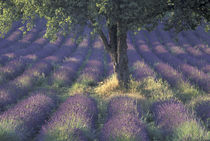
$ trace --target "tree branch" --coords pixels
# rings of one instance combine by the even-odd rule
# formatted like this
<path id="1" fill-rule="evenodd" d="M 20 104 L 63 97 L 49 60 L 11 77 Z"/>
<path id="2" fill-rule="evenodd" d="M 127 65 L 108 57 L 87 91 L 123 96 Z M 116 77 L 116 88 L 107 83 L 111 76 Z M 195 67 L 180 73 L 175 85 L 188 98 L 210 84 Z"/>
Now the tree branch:
<path id="1" fill-rule="evenodd" d="M 101 29 L 99 29 L 98 32 L 105 46 L 105 48 L 108 52 L 109 50 L 110 52 L 111 48 L 106 37 Z"/>

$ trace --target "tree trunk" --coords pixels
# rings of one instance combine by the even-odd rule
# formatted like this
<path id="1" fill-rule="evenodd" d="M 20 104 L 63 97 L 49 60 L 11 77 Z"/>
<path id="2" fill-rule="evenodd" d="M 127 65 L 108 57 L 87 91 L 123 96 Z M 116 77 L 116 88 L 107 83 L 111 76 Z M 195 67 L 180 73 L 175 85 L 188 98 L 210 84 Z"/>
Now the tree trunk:
<path id="1" fill-rule="evenodd" d="M 117 64 L 114 70 L 114 71 L 116 74 L 119 81 L 120 86 L 123 86 L 127 88 L 128 87 L 129 79 L 129 73 L 128 64 L 127 47 L 128 49 L 127 44 L 127 40 L 126 42 L 127 37 L 127 33 L 125 28 L 121 27 L 121 25 L 118 25 L 118 35 L 117 44 L 118 42 L 117 47 Z"/>
<path id="2" fill-rule="evenodd" d="M 99 32 L 103 42 L 104 42 L 105 48 L 109 54 L 111 58 L 113 65 L 114 72 L 116 75 L 119 82 L 119 85 L 123 87 L 128 88 L 129 78 L 128 60 L 127 53 L 127 31 L 125 27 L 120 23 L 119 24 L 113 25 L 109 27 L 108 26 L 109 36 L 109 44 L 108 41 L 101 30 L 101 32 Z"/>

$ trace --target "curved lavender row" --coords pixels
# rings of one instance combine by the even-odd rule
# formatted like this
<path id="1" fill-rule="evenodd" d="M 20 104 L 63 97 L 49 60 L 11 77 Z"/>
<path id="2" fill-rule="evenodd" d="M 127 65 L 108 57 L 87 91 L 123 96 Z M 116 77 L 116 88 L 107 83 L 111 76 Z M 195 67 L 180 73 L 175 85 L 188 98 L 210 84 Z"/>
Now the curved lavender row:
<path id="1" fill-rule="evenodd" d="M 131 141 L 135 141 L 142 140 L 144 141 L 149 140 L 147 134 L 145 127 L 140 119 L 141 115 L 140 116 L 138 108 L 136 100 L 128 97 L 124 97 L 120 96 L 122 97 L 116 97 L 112 99 L 111 100 L 108 105 L 108 121 L 105 123 L 103 128 L 102 128 L 100 140 L 103 141 L 110 141 L 124 139 Z"/>
<path id="2" fill-rule="evenodd" d="M 45 119 L 49 116 L 49 114 L 55 106 L 55 104 L 53 100 L 45 95 L 37 94 L 19 102 L 16 106 L 3 113 L 0 117 L 0 140 L 5 141 L 28 141 L 32 135 L 34 135 L 40 127 L 40 125 L 44 124 Z"/>
<path id="3" fill-rule="evenodd" d="M 199 59 L 204 60 L 208 62 L 210 62 L 210 57 L 206 54 L 205 54 L 201 51 L 200 50 L 193 47 L 192 47 L 182 34 L 179 34 L 178 37 L 178 43 L 190 54 L 195 57 Z"/>
<path id="4" fill-rule="evenodd" d="M 71 46 L 66 47 L 68 46 L 61 46 L 56 53 L 52 55 L 45 58 L 44 61 L 49 62 L 51 64 L 58 64 L 62 62 L 64 58 L 70 56 L 73 51 L 74 50 L 76 46 L 74 44 L 73 46 L 69 47 Z M 66 39 L 63 38 L 65 37 L 59 37 L 61 38 L 57 40 L 61 40 L 58 42 L 63 42 L 64 40 L 64 43 Z M 70 38 L 67 39 L 67 40 L 68 41 Z"/>
<path id="5" fill-rule="evenodd" d="M 129 114 L 123 113 L 125 114 L 120 114 L 112 117 L 105 123 L 101 133 L 100 140 L 101 141 L 113 141 L 118 140 L 139 141 L 148 141 L 149 139 L 144 125 L 141 121 L 138 116 L 135 116 L 131 114 Z"/>
<path id="6" fill-rule="evenodd" d="M 84 60 L 87 53 L 90 48 L 90 44 L 88 39 L 86 38 L 79 44 L 76 50 L 70 58 L 67 58 L 67 59 L 53 74 L 50 79 L 53 82 L 51 83 L 62 85 L 67 85 L 71 83 L 75 78 L 76 77 L 75 75 L 77 71 L 81 65 L 83 60 Z M 72 42 L 68 45 L 72 46 Z"/>
<path id="7" fill-rule="evenodd" d="M 161 74 L 161 76 L 169 82 L 169 84 L 178 88 L 179 88 L 180 84 L 186 83 L 185 82 L 182 75 L 180 74 L 170 66 L 169 65 L 164 63 L 153 53 L 151 51 L 147 45 L 145 39 L 144 39 L 142 31 L 135 37 L 137 49 L 138 53 L 142 56 L 147 63 L 154 67 L 154 68 L 157 72 Z"/>
<path id="8" fill-rule="evenodd" d="M 190 140 L 197 140 L 195 141 L 205 140 L 208 138 L 204 130 L 197 121 L 191 113 L 189 113 L 185 106 L 181 103 L 175 100 L 170 99 L 172 100 L 161 101 L 154 103 L 151 107 L 151 111 L 152 111 L 155 122 L 158 127 L 159 128 L 163 130 L 161 132 L 164 138 L 163 140 Z"/>
<path id="9" fill-rule="evenodd" d="M 192 34 L 194 33 L 189 31 L 186 31 L 182 32 L 182 33 L 192 46 L 196 47 L 197 48 L 202 51 L 205 55 L 210 55 L 210 51 L 208 46 L 207 48 L 207 45 L 206 45 L 199 40 L 195 35 L 196 34 Z"/>
<path id="10" fill-rule="evenodd" d="M 100 79 L 103 74 L 104 76 L 103 56 L 102 58 L 103 54 L 104 56 L 104 51 L 102 42 L 97 38 L 93 44 L 93 47 L 91 56 L 87 63 L 85 68 L 83 69 L 85 70 L 82 70 L 81 74 L 78 80 L 79 81 L 85 78 L 87 78 L 94 82 L 98 82 Z"/>
<path id="11" fill-rule="evenodd" d="M 158 40 L 156 34 L 155 36 L 155 32 L 151 32 L 151 33 L 149 36 L 147 33 L 147 35 L 149 39 L 150 44 L 152 45 L 151 48 L 155 53 L 155 54 L 163 60 L 170 64 L 176 69 L 184 73 L 192 82 L 197 84 L 203 89 L 208 92 L 210 92 L 210 76 L 209 76 L 203 72 L 187 64 L 182 62 L 182 61 L 175 57 L 170 54 L 161 44 Z"/>
<path id="12" fill-rule="evenodd" d="M 210 109 L 209 111 L 210 107 L 210 101 L 206 101 L 197 105 L 196 106 L 195 110 L 197 114 L 197 116 L 201 118 L 206 124 L 209 129 L 210 127 Z"/>
<path id="13" fill-rule="evenodd" d="M 1 50 L 1 56 L 3 56 L 7 54 L 19 51 L 19 50 L 27 48 L 37 37 L 38 36 L 40 31 L 42 30 L 40 29 L 35 29 L 37 28 L 33 29 L 24 36 L 23 37 L 21 40 L 19 40 L 13 44 L 9 46 L 8 46 L 3 50 Z"/>
<path id="14" fill-rule="evenodd" d="M 9 62 L 9 63 L 2 67 L 0 67 L 0 83 L 4 82 L 4 81 L 9 79 L 9 80 L 14 78 L 23 72 L 25 69 L 29 64 L 29 63 L 30 62 L 26 61 L 25 56 L 21 56 L 21 57 L 16 59 L 17 60 L 11 59 L 13 60 Z M 43 45 L 47 42 L 45 41 L 47 40 L 40 38 L 39 39 L 35 41 L 35 42 L 31 44 L 31 46 L 26 49 L 25 48 L 25 52 L 23 51 L 22 53 L 20 52 L 22 55 L 26 54 L 31 55 L 28 53 L 36 52 L 40 53 L 41 52 L 45 52 L 45 49 L 41 50 L 42 46 Z M 47 53 L 44 55 L 46 56 L 49 54 Z M 40 59 L 42 58 L 37 58 L 37 60 Z M 17 56 L 17 53 L 16 55 L 15 59 Z M 4 60 L 4 62 L 8 62 L 6 61 Z"/>
<path id="15" fill-rule="evenodd" d="M 33 63 L 41 59 L 53 54 L 53 53 L 60 48 L 56 47 L 59 46 L 54 44 L 49 43 L 47 44 L 43 46 L 45 47 L 43 47 L 39 50 L 37 50 L 30 54 L 24 55 L 26 56 L 21 56 L 22 59 L 28 63 Z M 44 45 L 46 42 L 46 41 L 41 39 L 38 41 L 43 42 L 44 42 Z M 38 47 L 40 47 L 39 44 Z"/>
<path id="16" fill-rule="evenodd" d="M 22 31 L 21 31 L 17 28 L 15 32 L 11 33 L 13 34 L 11 35 L 6 39 L 4 39 L 4 41 L 1 45 L 6 49 L 4 49 L 0 51 L 1 52 L 0 54 L 5 53 L 9 51 L 11 51 L 15 49 L 20 48 L 25 45 L 30 43 L 31 41 L 35 40 L 36 37 L 38 32 L 43 29 L 43 26 L 42 26 L 45 21 L 41 20 L 39 20 L 38 19 L 37 24 L 40 24 L 34 28 L 24 36 L 22 36 Z"/>
<path id="17" fill-rule="evenodd" d="M 8 46 L 14 44 L 14 42 L 21 38 L 22 37 L 22 33 L 17 27 L 14 32 L 10 33 L 12 34 L 10 35 L 6 38 L 3 40 L 2 40 L 0 45 L 1 47 L 0 52 L 6 48 Z"/>
<path id="18" fill-rule="evenodd" d="M 25 56 L 23 56 L 16 60 L 14 60 L 10 62 L 5 66 L 0 68 L 0 69 L 2 72 L 0 74 L 0 83 L 5 82 L 5 80 L 10 80 L 14 78 L 23 72 L 30 64 L 31 63 L 33 64 L 44 57 L 45 57 L 53 53 L 59 47 L 54 46 L 50 44 L 46 45 L 41 51 L 41 45 L 46 43 L 46 40 L 45 40 L 41 38 L 36 41 L 37 43 L 41 43 L 39 44 L 33 45 L 35 50 L 36 46 L 38 48 L 40 48 L 40 51 L 39 49 L 35 51 L 35 53 L 31 55 L 32 54 L 29 54 Z M 30 55 L 36 58 L 29 59 Z M 38 56 L 39 54 L 39 57 L 36 57 L 36 55 Z"/>
<path id="19" fill-rule="evenodd" d="M 3 65 L 10 61 L 15 59 L 21 56 L 27 55 L 28 54 L 33 53 L 41 49 L 41 45 L 42 46 L 47 43 L 45 42 L 48 41 L 42 38 L 39 38 L 30 44 L 28 44 L 27 48 L 20 49 L 11 51 L 11 52 L 3 54 L 0 57 L 0 64 Z M 44 33 L 41 33 L 41 37 L 43 34 Z M 43 40 L 45 41 L 40 41 Z M 24 46 L 26 46 L 25 44 Z"/>
<path id="20" fill-rule="evenodd" d="M 10 104 L 17 102 L 17 100 L 18 100 L 27 94 L 29 90 L 31 90 L 44 76 L 48 75 L 53 68 L 52 65 L 49 64 L 45 62 L 40 62 L 36 64 L 31 68 L 27 70 L 20 76 L 6 84 L 1 86 L 0 89 L 0 111 L 4 110 L 5 107 Z"/>
<path id="21" fill-rule="evenodd" d="M 77 95 L 69 97 L 59 108 L 53 115 L 50 120 L 47 124 L 43 126 L 39 136 L 37 137 L 37 141 L 46 141 L 51 140 L 55 141 L 59 139 L 61 141 L 63 140 L 80 141 L 76 139 L 78 138 L 77 134 L 78 130 L 84 133 L 85 137 L 85 139 L 87 139 L 91 132 L 95 126 L 96 125 L 94 125 L 97 119 L 97 113 L 98 113 L 96 104 L 94 100 L 83 95 L 78 95 L 77 93 Z M 79 136 L 81 135 L 80 133 Z"/>
<path id="22" fill-rule="evenodd" d="M 22 59 L 19 59 L 15 60 L 10 62 L 10 63 L 3 67 L 0 67 L 0 83 L 1 85 L 4 81 L 4 84 L 9 78 L 9 80 L 14 78 L 23 72 L 25 68 L 26 64 L 27 63 L 22 60 Z"/>
<path id="23" fill-rule="evenodd" d="M 2 47 L 2 42 L 6 42 L 5 41 L 5 39 L 9 37 L 7 36 L 10 36 L 14 31 L 16 29 L 21 26 L 21 22 L 20 21 L 18 22 L 14 22 L 11 28 L 5 36 L 4 34 L 4 38 L 0 37 L 0 49 L 4 47 L 3 45 Z M 3 43 L 3 44 L 4 44 L 5 43 Z"/>
<path id="24" fill-rule="evenodd" d="M 30 68 L 25 71 L 24 72 L 23 74 L 7 84 L 6 84 L 0 88 L 0 103 L 1 107 L 0 111 L 2 110 L 9 104 L 15 103 L 16 101 L 26 95 L 28 91 L 32 89 L 35 86 L 33 85 L 38 85 L 39 81 L 43 79 L 45 77 L 50 74 L 50 72 L 53 68 L 53 64 L 55 61 L 48 58 L 52 56 L 52 55 L 47 57 L 35 64 Z M 47 47 L 50 48 L 54 48 L 53 50 L 56 50 L 63 40 L 63 39 L 61 36 L 57 41 L 52 44 L 48 44 Z M 60 61 L 66 56 L 62 56 L 57 60 L 56 61 Z M 54 57 L 58 57 L 55 55 L 59 55 L 60 52 L 59 51 L 54 54 Z M 52 52 L 52 49 L 50 49 L 51 51 Z"/>
<path id="25" fill-rule="evenodd" d="M 198 28 L 197 26 L 196 32 L 193 32 L 204 41 L 207 42 L 208 46 L 210 46 L 210 42 L 209 37 L 210 36 L 208 31 L 208 33 L 203 30 L 204 28 L 199 26 Z"/>
<path id="26" fill-rule="evenodd" d="M 176 45 L 172 39 L 170 38 L 170 34 L 168 32 L 164 31 L 163 30 L 163 29 L 159 27 L 158 29 L 158 33 L 159 33 L 164 45 L 168 46 L 167 47 L 167 51 L 168 49 L 172 54 L 181 59 L 187 62 L 188 64 L 198 67 L 198 69 L 203 71 L 207 73 L 210 72 L 210 63 L 209 65 L 206 61 L 196 58 L 185 52 L 185 50 Z"/>
<path id="27" fill-rule="evenodd" d="M 128 48 L 127 52 L 129 63 L 128 61 L 129 66 L 131 66 L 133 68 L 132 73 L 134 77 L 137 81 L 143 80 L 145 78 L 149 76 L 153 76 L 153 77 L 155 76 L 154 71 L 150 68 L 141 60 L 136 51 L 134 47 L 131 43 L 131 40 L 129 35 L 128 38 L 128 42 L 127 40 Z"/>
<path id="28" fill-rule="evenodd" d="M 165 101 L 161 101 L 157 102 L 152 105 L 151 110 L 153 114 L 156 125 L 160 127 L 163 131 L 165 134 L 170 133 L 174 130 L 174 128 L 178 127 L 179 126 L 185 122 L 191 120 L 192 117 L 189 115 L 187 110 L 183 104 L 177 101 L 173 100 L 167 100 Z"/>
<path id="29" fill-rule="evenodd" d="M 110 118 L 117 115 L 123 114 L 127 113 L 125 114 L 132 114 L 136 116 L 141 117 L 141 112 L 139 106 L 137 105 L 137 101 L 135 99 L 128 97 L 121 96 L 119 97 L 112 98 L 108 105 L 108 117 Z"/>

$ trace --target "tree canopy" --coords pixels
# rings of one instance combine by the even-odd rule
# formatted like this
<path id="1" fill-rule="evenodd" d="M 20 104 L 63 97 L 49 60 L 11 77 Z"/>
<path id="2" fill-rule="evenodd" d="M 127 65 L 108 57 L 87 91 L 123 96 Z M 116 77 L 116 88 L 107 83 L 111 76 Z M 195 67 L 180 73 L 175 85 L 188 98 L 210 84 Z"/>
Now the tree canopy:
<path id="1" fill-rule="evenodd" d="M 110 25 L 115 24 L 119 21 L 123 22 L 127 30 L 134 30 L 134 31 L 145 28 L 150 30 L 157 25 L 161 21 L 165 23 L 167 28 L 170 29 L 174 28 L 177 32 L 184 30 L 190 29 L 194 29 L 203 22 L 208 23 L 210 19 L 210 4 L 208 0 L 138 0 L 0 0 L 0 33 L 5 34 L 10 28 L 13 22 L 13 21 L 17 21 L 22 20 L 23 22 L 27 22 L 27 27 L 29 31 L 32 28 L 33 22 L 37 17 L 44 17 L 47 21 L 47 29 L 46 36 L 54 39 L 57 32 L 61 32 L 65 34 L 72 30 L 75 30 L 79 26 L 83 27 L 87 25 L 95 28 L 93 29 L 101 29 Z M 209 30 L 209 27 L 206 29 Z"/>
<path id="2" fill-rule="evenodd" d="M 126 40 L 128 31 L 137 31 L 143 29 L 152 30 L 160 23 L 164 23 L 166 29 L 171 29 L 177 32 L 185 30 L 194 29 L 200 25 L 205 25 L 207 30 L 209 30 L 210 12 L 210 4 L 208 0 L 135 0 L 0 0 L 0 35 L 5 35 L 11 27 L 14 21 L 22 21 L 26 26 L 28 31 L 33 28 L 34 22 L 37 18 L 43 18 L 47 20 L 46 26 L 47 28 L 45 36 L 55 41 L 57 35 L 56 33 L 64 34 L 64 35 L 82 28 L 88 26 L 92 28 L 94 32 L 99 34 L 104 44 L 105 49 L 109 54 L 112 59 L 114 70 L 121 85 L 127 85 L 129 81 L 128 59 L 127 54 L 127 44 Z"/>

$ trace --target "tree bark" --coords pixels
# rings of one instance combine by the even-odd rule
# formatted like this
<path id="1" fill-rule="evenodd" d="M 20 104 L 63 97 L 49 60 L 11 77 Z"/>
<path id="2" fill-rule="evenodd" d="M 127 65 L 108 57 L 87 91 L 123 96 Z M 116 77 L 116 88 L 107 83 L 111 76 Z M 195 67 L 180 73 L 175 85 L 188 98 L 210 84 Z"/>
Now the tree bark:
<path id="1" fill-rule="evenodd" d="M 128 88 L 129 78 L 128 60 L 127 53 L 127 31 L 126 29 L 121 22 L 120 23 L 108 27 L 109 35 L 109 43 L 108 41 L 105 37 L 102 31 L 100 33 L 99 31 L 102 40 L 105 46 L 106 51 L 108 52 L 111 58 L 113 65 L 114 72 L 116 75 L 119 82 L 119 85 L 123 87 Z"/>

